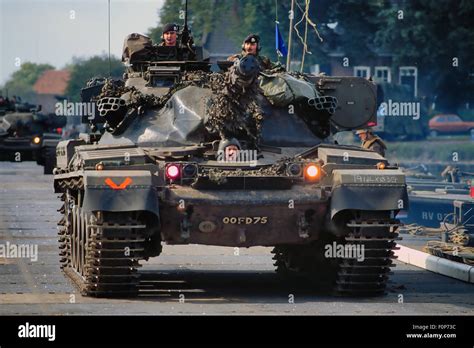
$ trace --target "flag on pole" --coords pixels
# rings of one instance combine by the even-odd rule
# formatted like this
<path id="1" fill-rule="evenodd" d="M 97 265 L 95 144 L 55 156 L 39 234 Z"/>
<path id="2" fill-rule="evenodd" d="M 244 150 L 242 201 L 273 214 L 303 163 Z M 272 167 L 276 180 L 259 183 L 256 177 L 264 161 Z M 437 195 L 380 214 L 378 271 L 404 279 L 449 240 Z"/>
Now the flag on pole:
<path id="1" fill-rule="evenodd" d="M 276 20 L 275 31 L 276 49 L 278 56 L 282 57 L 286 57 L 288 53 L 284 40 L 280 32 L 279 27 L 279 22 L 277 21 Z"/>

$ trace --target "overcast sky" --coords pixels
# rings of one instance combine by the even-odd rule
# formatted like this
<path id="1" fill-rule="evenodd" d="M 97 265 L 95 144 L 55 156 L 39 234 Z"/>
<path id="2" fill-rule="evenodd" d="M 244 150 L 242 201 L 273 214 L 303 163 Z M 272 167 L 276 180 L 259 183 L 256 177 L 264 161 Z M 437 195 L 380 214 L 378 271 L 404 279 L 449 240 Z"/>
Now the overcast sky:
<path id="1" fill-rule="evenodd" d="M 72 61 L 72 57 L 87 57 L 98 54 L 106 53 L 108 49 L 108 36 L 107 27 L 108 19 L 107 0 L 0 0 L 0 84 L 4 83 L 15 70 L 20 69 L 16 65 L 19 59 L 21 63 L 28 61 L 36 63 L 48 63 L 59 69 Z M 146 32 L 158 23 L 158 12 L 165 0 L 111 0 L 111 53 L 120 58 L 124 38 L 128 34 L 134 32 Z"/>

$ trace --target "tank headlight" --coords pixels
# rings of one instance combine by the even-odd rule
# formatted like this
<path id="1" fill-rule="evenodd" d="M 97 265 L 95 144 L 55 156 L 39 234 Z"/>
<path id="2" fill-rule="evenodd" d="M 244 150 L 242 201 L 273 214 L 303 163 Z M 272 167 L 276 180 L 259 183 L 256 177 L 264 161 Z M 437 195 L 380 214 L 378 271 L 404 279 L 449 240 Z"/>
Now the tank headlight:
<path id="1" fill-rule="evenodd" d="M 191 178 L 196 176 L 197 172 L 197 168 L 196 165 L 192 164 L 188 164 L 184 166 L 183 171 L 183 176 L 187 178 Z"/>
<path id="2" fill-rule="evenodd" d="M 310 164 L 306 166 L 305 171 L 305 178 L 312 181 L 320 179 L 321 169 L 318 165 L 314 164 Z"/>
<path id="3" fill-rule="evenodd" d="M 37 145 L 41 143 L 41 138 L 39 136 L 35 136 L 33 139 L 33 143 Z"/>
<path id="4" fill-rule="evenodd" d="M 296 163 L 291 163 L 287 168 L 287 174 L 290 176 L 301 176 L 302 172 L 302 167 L 301 165 Z"/>

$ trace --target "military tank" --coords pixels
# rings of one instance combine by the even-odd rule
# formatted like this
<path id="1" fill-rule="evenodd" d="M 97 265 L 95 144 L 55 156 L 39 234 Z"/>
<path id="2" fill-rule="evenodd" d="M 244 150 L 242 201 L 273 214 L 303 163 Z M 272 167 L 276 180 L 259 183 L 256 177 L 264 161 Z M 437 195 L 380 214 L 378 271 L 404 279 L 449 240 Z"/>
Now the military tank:
<path id="1" fill-rule="evenodd" d="M 133 33 L 125 40 L 123 61 L 127 67 L 123 80 L 92 81 L 83 91 L 84 100 L 96 101 L 98 114 L 92 129 L 104 129 L 103 134 L 63 141 L 57 145 L 57 167 L 54 171 L 54 187 L 63 203 L 58 227 L 61 269 L 86 296 L 134 296 L 140 293 L 140 262 L 160 255 L 163 245 L 197 244 L 245 248 L 256 246 L 273 247 L 276 270 L 282 277 L 304 277 L 310 286 L 349 296 L 384 294 L 398 236 L 397 211 L 408 208 L 405 175 L 377 153 L 356 147 L 340 145 L 331 140 L 334 132 L 365 128 L 376 120 L 376 84 L 363 78 L 318 76 L 290 73 L 278 68 L 272 71 L 261 72 L 256 58 L 250 55 L 232 63 L 220 62 L 221 71 L 212 73 L 209 61 L 203 57 L 201 48 L 186 44 L 171 48 L 156 46 L 145 36 Z"/>
<path id="2" fill-rule="evenodd" d="M 56 155 L 55 150 L 61 138 L 57 131 L 65 124 L 65 117 L 49 116 L 40 114 L 40 107 L 31 108 L 28 113 L 24 106 L 5 112 L 0 117 L 0 159 L 6 161 L 13 161 L 17 162 L 30 161 L 35 161 L 44 167 L 44 174 L 51 174 L 55 166 Z"/>

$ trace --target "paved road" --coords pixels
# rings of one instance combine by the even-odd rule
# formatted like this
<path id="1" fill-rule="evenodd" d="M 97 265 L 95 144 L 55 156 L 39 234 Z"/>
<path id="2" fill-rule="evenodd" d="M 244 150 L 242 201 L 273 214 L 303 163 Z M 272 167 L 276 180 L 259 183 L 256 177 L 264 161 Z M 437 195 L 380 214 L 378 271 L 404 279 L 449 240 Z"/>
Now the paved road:
<path id="1" fill-rule="evenodd" d="M 384 314 L 419 315 L 474 314 L 474 286 L 410 266 L 398 263 L 390 282 L 388 295 L 380 298 L 349 299 L 333 297 L 306 289 L 303 284 L 288 284 L 281 281 L 274 272 L 269 248 L 236 249 L 231 248 L 196 246 L 165 246 L 162 255 L 145 263 L 141 271 L 144 275 L 143 290 L 139 298 L 126 300 L 83 298 L 59 270 L 56 236 L 56 224 L 60 214 L 55 211 L 61 206 L 52 189 L 52 176 L 43 176 L 41 168 L 32 163 L 12 163 L 0 162 L 0 245 L 15 244 L 38 245 L 38 259 L 0 258 L 0 314 L 149 314 L 245 314 L 288 315 L 295 314 L 312 315 L 316 314 L 333 315 L 377 315 Z"/>

